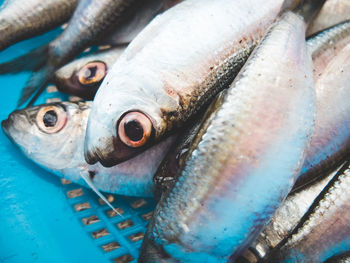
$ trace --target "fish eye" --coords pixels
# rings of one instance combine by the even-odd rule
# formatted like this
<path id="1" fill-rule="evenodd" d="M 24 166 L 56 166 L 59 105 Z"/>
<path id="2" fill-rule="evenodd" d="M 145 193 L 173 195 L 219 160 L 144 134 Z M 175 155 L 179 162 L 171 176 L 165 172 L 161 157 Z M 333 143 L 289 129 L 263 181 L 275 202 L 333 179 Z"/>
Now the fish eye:
<path id="1" fill-rule="evenodd" d="M 40 109 L 36 117 L 36 122 L 38 126 L 43 132 L 48 133 L 55 133 L 59 131 L 65 126 L 67 119 L 67 115 L 65 111 L 60 107 L 55 106 L 51 105 L 53 106 L 45 106 L 41 108 Z"/>
<path id="2" fill-rule="evenodd" d="M 121 141 L 125 144 L 131 147 L 135 148 L 140 147 L 146 144 L 151 135 L 152 129 L 152 124 L 149 118 L 144 114 L 140 112 L 129 112 L 123 117 L 119 123 L 118 128 L 118 135 Z"/>
<path id="3" fill-rule="evenodd" d="M 107 68 L 104 62 L 89 62 L 84 66 L 77 72 L 77 76 L 78 80 L 81 85 L 88 85 L 93 84 L 99 82 L 101 82 L 105 76 L 107 72 Z"/>

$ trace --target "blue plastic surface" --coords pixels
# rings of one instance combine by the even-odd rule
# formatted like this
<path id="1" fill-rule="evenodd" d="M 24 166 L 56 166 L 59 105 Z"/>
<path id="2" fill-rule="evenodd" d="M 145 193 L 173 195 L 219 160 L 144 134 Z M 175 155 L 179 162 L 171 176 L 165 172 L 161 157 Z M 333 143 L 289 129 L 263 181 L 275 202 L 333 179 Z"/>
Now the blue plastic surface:
<path id="1" fill-rule="evenodd" d="M 108 206 L 100 204 L 97 197 L 92 191 L 74 184 L 62 184 L 60 179 L 39 167 L 23 156 L 1 131 L 0 136 L 0 156 L 1 160 L 0 171 L 0 263 L 39 262 L 75 262 L 100 262 L 136 262 L 138 252 L 148 219 L 154 207 L 154 200 L 116 196 L 109 196 L 114 199 L 113 206 L 122 210 L 122 217 L 118 215 L 110 217 L 107 211 L 111 212 Z M 0 81 L 2 88 L 0 114 L 0 120 L 7 118 L 8 114 L 15 109 L 20 92 L 30 73 L 22 73 L 15 75 L 0 75 Z M 6 61 L 50 40 L 59 32 L 57 30 L 41 36 L 18 44 L 0 53 L 0 62 Z M 41 104 L 48 97 L 57 97 L 57 94 L 44 94 L 40 99 Z"/>

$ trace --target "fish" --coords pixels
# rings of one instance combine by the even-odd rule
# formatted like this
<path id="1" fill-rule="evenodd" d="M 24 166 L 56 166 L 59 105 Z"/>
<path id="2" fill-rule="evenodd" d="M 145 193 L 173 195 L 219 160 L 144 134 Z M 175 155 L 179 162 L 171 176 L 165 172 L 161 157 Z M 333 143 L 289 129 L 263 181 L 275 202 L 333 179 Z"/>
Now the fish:
<path id="1" fill-rule="evenodd" d="M 342 22 L 350 20 L 350 2 L 347 0 L 327 0 L 322 8 L 319 13 L 311 23 L 307 30 L 307 35 L 309 36 Z"/>
<path id="2" fill-rule="evenodd" d="M 52 81 L 57 87 L 62 92 L 80 97 L 87 100 L 92 100 L 94 97 L 101 83 L 109 70 L 125 49 L 125 45 L 116 47 L 101 51 L 82 57 L 71 62 L 57 70 L 54 75 Z"/>
<path id="3" fill-rule="evenodd" d="M 29 105 L 33 104 L 37 98 L 45 88 L 56 69 L 72 60 L 86 48 L 90 46 L 95 40 L 103 36 L 116 27 L 126 19 L 133 10 L 137 10 L 137 5 L 141 1 L 129 0 L 80 0 L 70 20 L 66 29 L 55 39 L 48 44 L 40 47 L 34 50 L 28 54 L 24 55 L 25 61 L 32 59 L 34 71 L 22 92 L 18 103 L 18 107 L 22 105 L 31 98 Z M 23 57 L 14 61 L 12 66 L 11 62 L 4 64 L 0 67 L 10 69 L 18 67 Z"/>
<path id="4" fill-rule="evenodd" d="M 1 51 L 16 43 L 34 36 L 39 35 L 56 27 L 68 21 L 74 11 L 77 4 L 78 0 L 49 0 L 45 1 L 35 0 L 9 0 L 4 2 L 0 8 L 0 51 Z"/>
<path id="5" fill-rule="evenodd" d="M 199 132 L 192 143 L 191 149 L 174 187 L 163 194 L 154 212 L 141 247 L 140 262 L 227 262 L 230 254 L 233 261 L 242 253 L 259 234 L 290 191 L 299 173 L 303 162 L 305 150 L 310 141 L 313 130 L 316 108 L 311 56 L 307 51 L 305 38 L 306 22 L 303 17 L 309 16 L 286 11 L 271 27 L 259 45 L 253 52 L 227 91 L 215 102 L 218 106 L 212 111 L 208 121 L 203 122 Z"/>
<path id="6" fill-rule="evenodd" d="M 15 111 L 9 115 L 8 119 L 2 122 L 2 128 L 11 141 L 30 159 L 45 169 L 58 176 L 72 181 L 81 185 L 88 186 L 84 177 L 88 178 L 96 189 L 105 192 L 123 195 L 149 197 L 153 196 L 154 186 L 152 179 L 155 172 L 163 157 L 174 140 L 174 136 L 170 137 L 154 146 L 140 155 L 116 166 L 107 169 L 99 164 L 90 165 L 85 162 L 83 151 L 83 146 L 87 120 L 91 107 L 91 102 L 86 102 L 65 102 L 46 104 L 27 108 Z"/>
<path id="7" fill-rule="evenodd" d="M 243 253 L 235 262 L 239 263 L 244 262 L 255 263 L 261 260 L 289 236 L 309 209 L 316 198 L 335 175 L 337 171 L 334 171 L 324 178 L 313 183 L 304 188 L 299 191 L 290 193 L 286 199 L 276 211 L 272 219 L 271 220 L 260 234 L 258 238 L 252 243 L 248 250 Z"/>
<path id="8" fill-rule="evenodd" d="M 85 156 L 88 163 L 98 162 L 107 167 L 129 159 L 143 151 L 160 139 L 169 135 L 175 130 L 180 129 L 189 118 L 194 115 L 214 96 L 220 91 L 229 86 L 253 49 L 282 9 L 290 7 L 296 1 L 287 1 L 289 5 L 283 5 L 284 1 L 280 0 L 256 1 L 206 0 L 200 1 L 188 0 L 178 4 L 155 18 L 129 45 L 107 75 L 95 97 L 89 119 L 85 144 Z"/>
<path id="9" fill-rule="evenodd" d="M 263 262 L 311 262 L 322 262 L 335 255 L 347 252 L 350 246 L 350 215 L 349 210 L 350 198 L 348 193 L 348 189 L 350 185 L 350 164 L 348 160 L 346 163 L 324 189 L 316 199 L 302 220 L 287 239 L 269 255 Z"/>
<path id="10" fill-rule="evenodd" d="M 294 188 L 296 190 L 309 182 L 318 178 L 340 165 L 349 153 L 350 139 L 348 132 L 350 128 L 350 107 L 345 98 L 350 95 L 350 80 L 343 72 L 350 72 L 349 63 L 341 58 L 346 57 L 350 58 L 348 54 L 350 49 L 350 22 L 346 22 L 333 30 L 325 31 L 323 37 L 322 34 L 309 43 L 309 51 L 314 53 L 315 77 L 315 84 L 317 103 L 317 111 L 315 123 L 315 131 L 308 150 L 306 154 L 305 162 L 302 168 L 301 173 Z"/>

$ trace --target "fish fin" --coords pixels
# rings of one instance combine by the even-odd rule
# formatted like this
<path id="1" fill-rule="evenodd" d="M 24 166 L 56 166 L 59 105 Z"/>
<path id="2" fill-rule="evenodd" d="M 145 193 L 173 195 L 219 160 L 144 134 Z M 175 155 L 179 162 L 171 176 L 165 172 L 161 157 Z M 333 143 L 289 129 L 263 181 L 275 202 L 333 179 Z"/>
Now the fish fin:
<path id="1" fill-rule="evenodd" d="M 123 217 L 112 205 L 102 194 L 94 185 L 90 178 L 85 174 L 82 172 L 81 171 L 80 175 L 92 190 L 108 205 L 114 212 L 122 217 Z"/>
<path id="2" fill-rule="evenodd" d="M 33 97 L 28 105 L 32 105 L 40 94 L 43 92 L 51 76 L 54 71 L 54 67 L 44 67 L 38 71 L 33 73 L 30 78 L 27 82 L 26 87 L 23 88 L 17 106 L 21 106 L 22 105 L 35 93 L 34 97 Z"/>
<path id="3" fill-rule="evenodd" d="M 34 71 L 40 68 L 45 62 L 47 57 L 48 49 L 48 45 L 45 45 L 40 47 L 33 50 L 26 54 L 16 58 L 8 62 L 7 62 L 0 64 L 0 74 L 17 73 L 23 71 Z"/>

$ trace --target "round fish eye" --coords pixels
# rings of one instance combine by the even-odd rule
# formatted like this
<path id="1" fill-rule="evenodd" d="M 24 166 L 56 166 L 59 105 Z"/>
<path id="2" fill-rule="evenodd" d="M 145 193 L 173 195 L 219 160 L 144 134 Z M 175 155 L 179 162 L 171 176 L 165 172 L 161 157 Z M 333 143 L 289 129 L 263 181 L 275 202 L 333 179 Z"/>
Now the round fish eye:
<path id="1" fill-rule="evenodd" d="M 45 106 L 41 108 L 40 109 L 37 114 L 36 118 L 36 122 L 40 130 L 41 130 L 46 133 L 55 133 L 59 131 L 65 126 L 67 119 L 67 115 L 65 111 L 60 107 L 59 107 L 51 105 L 49 106 Z"/>
<path id="2" fill-rule="evenodd" d="M 121 141 L 127 145 L 134 148 L 140 147 L 146 144 L 151 135 L 152 129 L 152 124 L 149 118 L 144 114 L 140 112 L 129 112 L 123 117 L 119 123 L 118 128 L 118 135 Z"/>
<path id="3" fill-rule="evenodd" d="M 84 66 L 76 73 L 77 75 L 78 80 L 81 85 L 88 85 L 93 84 L 99 82 L 101 82 L 106 75 L 107 71 L 107 68 L 104 62 L 89 62 Z"/>

